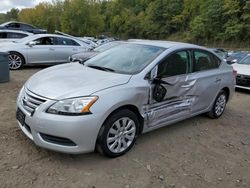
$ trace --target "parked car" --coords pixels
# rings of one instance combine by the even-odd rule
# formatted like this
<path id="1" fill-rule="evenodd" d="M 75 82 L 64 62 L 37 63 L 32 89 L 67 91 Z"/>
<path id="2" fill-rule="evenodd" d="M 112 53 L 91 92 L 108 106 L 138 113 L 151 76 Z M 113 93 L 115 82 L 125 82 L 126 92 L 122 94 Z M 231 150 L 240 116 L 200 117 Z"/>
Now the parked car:
<path id="1" fill-rule="evenodd" d="M 110 157 L 116 157 L 124 154 L 132 148 L 138 135 L 200 114 L 207 113 L 213 118 L 218 118 L 223 114 L 227 103 L 234 93 L 235 80 L 232 67 L 205 48 L 190 44 L 158 41 L 140 41 L 125 43 L 99 54 L 85 62 L 85 64 L 73 63 L 51 67 L 34 74 L 25 84 L 19 94 L 17 101 L 17 111 L 16 116 L 21 130 L 40 147 L 67 153 L 84 153 L 94 151 L 95 147 L 104 154 Z"/>
<path id="2" fill-rule="evenodd" d="M 8 42 L 15 41 L 28 36 L 33 35 L 32 33 L 25 32 L 21 31 L 7 30 L 0 30 L 0 42 Z"/>
<path id="3" fill-rule="evenodd" d="M 12 21 L 11 22 L 7 22 L 3 23 L 0 25 L 0 29 L 17 30 L 19 30 L 32 33 L 37 34 L 42 34 L 47 33 L 47 30 L 37 28 L 31 25 L 25 23 Z"/>
<path id="4" fill-rule="evenodd" d="M 90 40 L 83 37 L 77 37 L 61 32 L 56 30 L 55 33 L 56 34 L 69 37 L 74 38 L 78 40 L 80 40 L 90 46 L 91 46 L 92 50 L 93 49 L 98 46 L 96 43 Z"/>
<path id="5" fill-rule="evenodd" d="M 238 62 L 249 54 L 249 52 L 245 51 L 238 51 L 233 53 L 229 56 L 228 56 L 226 60 L 227 60 L 228 64 L 233 64 Z"/>
<path id="6" fill-rule="evenodd" d="M 248 55 L 240 61 L 239 62 L 232 65 L 233 67 L 237 72 L 236 83 L 236 87 L 239 88 L 250 90 L 250 54 Z"/>
<path id="7" fill-rule="evenodd" d="M 117 46 L 123 42 L 119 41 L 113 41 L 115 42 L 110 42 L 100 46 L 94 49 L 87 51 L 75 54 L 73 54 L 73 55 L 69 57 L 69 62 L 84 62 L 98 54 L 112 48 L 113 47 Z"/>
<path id="8" fill-rule="evenodd" d="M 46 34 L 36 34 L 38 35 L 29 36 L 22 39 L 18 41 L 10 42 L 0 46 L 0 52 L 9 52 L 9 57 L 10 63 L 9 61 L 10 69 L 13 70 L 20 69 L 23 65 L 34 64 L 32 65 L 41 64 L 53 64 L 68 63 L 68 57 L 73 54 L 87 50 L 91 47 L 79 40 L 73 38 L 65 37 L 60 35 Z"/>

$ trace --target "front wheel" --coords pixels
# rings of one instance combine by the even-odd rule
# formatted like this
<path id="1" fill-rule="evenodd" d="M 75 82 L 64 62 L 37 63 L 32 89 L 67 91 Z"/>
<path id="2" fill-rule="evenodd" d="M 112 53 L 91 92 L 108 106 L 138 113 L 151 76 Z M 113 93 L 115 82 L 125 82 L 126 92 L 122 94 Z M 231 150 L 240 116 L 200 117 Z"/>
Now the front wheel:
<path id="1" fill-rule="evenodd" d="M 9 57 L 9 66 L 10 70 L 16 70 L 20 69 L 23 65 L 24 63 L 24 59 L 22 55 L 18 53 L 14 52 L 10 52 Z"/>
<path id="2" fill-rule="evenodd" d="M 131 111 L 126 109 L 123 109 L 116 112 L 109 117 L 105 122 L 102 128 L 101 128 L 97 142 L 97 148 L 100 152 L 109 157 L 116 157 L 120 156 L 124 154 L 132 148 L 135 142 L 137 134 L 138 134 L 139 122 L 137 117 L 136 114 Z"/>
<path id="3" fill-rule="evenodd" d="M 217 96 L 213 106 L 209 113 L 208 112 L 208 116 L 214 119 L 219 118 L 223 113 L 226 107 L 227 100 L 227 96 L 226 92 L 222 90 L 222 91 L 219 92 L 218 96 Z"/>

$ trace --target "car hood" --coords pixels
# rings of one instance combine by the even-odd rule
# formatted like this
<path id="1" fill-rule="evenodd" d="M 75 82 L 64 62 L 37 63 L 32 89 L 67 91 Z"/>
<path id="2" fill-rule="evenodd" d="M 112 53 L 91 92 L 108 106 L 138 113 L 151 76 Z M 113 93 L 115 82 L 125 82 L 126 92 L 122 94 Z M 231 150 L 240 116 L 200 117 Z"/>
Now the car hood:
<path id="1" fill-rule="evenodd" d="M 233 68 L 237 71 L 237 74 L 250 75 L 250 65 L 242 64 L 241 64 L 236 63 L 232 64 Z"/>
<path id="2" fill-rule="evenodd" d="M 131 75 L 127 75 L 108 72 L 103 71 L 90 68 L 79 63 L 70 63 L 68 64 L 60 65 L 45 69 L 37 73 L 30 78 L 27 82 L 25 86 L 28 90 L 40 96 L 51 99 L 59 100 L 64 99 L 91 95 L 98 91 L 113 87 L 120 85 L 125 84 L 131 79 Z"/>

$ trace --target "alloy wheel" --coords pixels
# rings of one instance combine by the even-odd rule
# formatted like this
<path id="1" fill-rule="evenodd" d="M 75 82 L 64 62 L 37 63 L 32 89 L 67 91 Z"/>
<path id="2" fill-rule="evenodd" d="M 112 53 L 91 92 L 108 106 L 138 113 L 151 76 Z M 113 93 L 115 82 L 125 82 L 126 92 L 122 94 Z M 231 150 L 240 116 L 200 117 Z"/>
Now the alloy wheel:
<path id="1" fill-rule="evenodd" d="M 135 122 L 131 119 L 127 117 L 124 117 L 119 119 L 115 122 L 113 124 L 109 130 L 108 134 L 107 135 L 107 145 L 110 151 L 114 153 L 120 153 L 126 150 L 133 142 L 135 138 L 136 134 L 136 126 Z"/>
<path id="2" fill-rule="evenodd" d="M 15 70 L 19 69 L 22 65 L 23 64 L 22 59 L 19 55 L 15 54 L 10 54 L 9 57 L 9 65 L 10 69 Z"/>
<path id="3" fill-rule="evenodd" d="M 226 96 L 223 94 L 221 94 L 218 98 L 215 105 L 215 112 L 217 116 L 220 116 L 223 112 L 225 108 L 226 104 Z"/>

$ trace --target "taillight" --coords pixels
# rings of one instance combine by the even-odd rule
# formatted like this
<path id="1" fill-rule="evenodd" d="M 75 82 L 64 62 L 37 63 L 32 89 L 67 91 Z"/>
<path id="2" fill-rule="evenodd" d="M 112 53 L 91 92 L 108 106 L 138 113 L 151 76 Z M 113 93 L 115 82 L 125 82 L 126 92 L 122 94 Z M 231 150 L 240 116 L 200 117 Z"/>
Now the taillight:
<path id="1" fill-rule="evenodd" d="M 233 75 L 236 79 L 237 74 L 237 70 L 233 69 Z"/>

